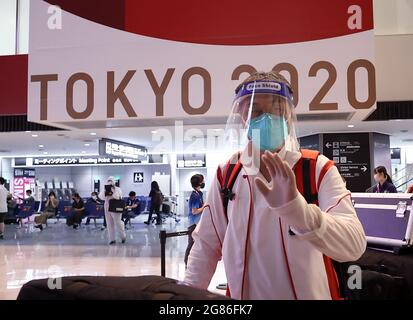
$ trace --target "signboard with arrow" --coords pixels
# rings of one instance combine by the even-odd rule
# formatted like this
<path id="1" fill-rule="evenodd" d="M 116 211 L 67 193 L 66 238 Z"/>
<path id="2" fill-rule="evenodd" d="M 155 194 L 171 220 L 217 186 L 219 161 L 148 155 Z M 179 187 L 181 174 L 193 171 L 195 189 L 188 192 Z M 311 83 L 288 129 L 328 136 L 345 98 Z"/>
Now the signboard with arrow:
<path id="1" fill-rule="evenodd" d="M 347 188 L 353 192 L 363 192 L 370 187 L 371 181 L 370 155 L 369 140 L 369 133 L 340 133 L 336 134 L 323 134 L 323 154 L 334 161 L 340 173 L 347 183 Z"/>

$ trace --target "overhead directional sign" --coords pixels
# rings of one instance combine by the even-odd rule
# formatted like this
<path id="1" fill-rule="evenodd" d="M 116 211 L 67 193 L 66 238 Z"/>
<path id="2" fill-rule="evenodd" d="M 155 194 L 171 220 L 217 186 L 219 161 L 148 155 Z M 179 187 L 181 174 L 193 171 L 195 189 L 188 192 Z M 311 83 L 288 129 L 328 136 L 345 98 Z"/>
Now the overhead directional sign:
<path id="1" fill-rule="evenodd" d="M 144 160 L 146 159 L 147 151 L 146 147 L 141 146 L 110 139 L 102 138 L 99 142 L 99 154 L 103 156 L 116 157 L 120 157 L 137 159 Z"/>
<path id="2" fill-rule="evenodd" d="M 347 186 L 352 192 L 363 192 L 371 186 L 370 167 L 370 158 L 369 133 L 338 133 L 336 134 L 323 134 L 323 139 L 324 143 L 323 154 L 334 161 L 342 177 L 346 180 Z"/>
<path id="3" fill-rule="evenodd" d="M 137 159 L 123 158 L 115 157 L 85 156 L 83 157 L 69 156 L 67 157 L 27 158 L 15 158 L 14 163 L 14 167 L 27 167 L 62 166 L 68 166 L 91 165 L 99 165 L 122 164 L 134 164 L 141 163 L 141 161 Z"/>

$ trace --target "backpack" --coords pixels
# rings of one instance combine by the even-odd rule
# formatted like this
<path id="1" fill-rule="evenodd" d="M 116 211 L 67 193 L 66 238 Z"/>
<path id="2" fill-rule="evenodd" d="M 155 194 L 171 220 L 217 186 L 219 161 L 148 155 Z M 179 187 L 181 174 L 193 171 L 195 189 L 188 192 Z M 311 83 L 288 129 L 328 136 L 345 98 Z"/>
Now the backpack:
<path id="1" fill-rule="evenodd" d="M 162 191 L 157 190 L 153 190 L 154 194 L 153 193 L 152 201 L 154 205 L 159 206 L 162 204 L 163 200 L 163 196 L 161 192 Z"/>
<path id="2" fill-rule="evenodd" d="M 300 149 L 302 156 L 295 165 L 293 169 L 295 174 L 297 187 L 299 191 L 309 204 L 314 204 L 318 205 L 318 190 L 324 176 L 331 167 L 334 166 L 334 162 L 330 160 L 325 164 L 320 173 L 317 185 L 316 182 L 316 165 L 319 154 L 319 151 Z M 216 175 L 220 184 L 225 217 L 228 223 L 227 209 L 229 201 L 233 199 L 235 194 L 231 191 L 238 175 L 242 168 L 242 164 L 240 161 L 240 154 L 236 154 L 237 159 L 231 158 L 225 166 L 223 173 L 219 167 Z M 341 300 L 339 284 L 336 272 L 334 268 L 333 261 L 328 257 L 323 255 L 324 264 L 326 270 L 331 297 L 334 300 Z M 290 280 L 296 297 L 294 286 L 292 282 L 291 274 L 289 274 Z M 289 234 L 294 237 L 294 233 L 290 228 Z M 283 242 L 284 252 L 285 254 L 285 247 Z M 282 234 L 282 228 L 280 228 L 281 232 Z"/>

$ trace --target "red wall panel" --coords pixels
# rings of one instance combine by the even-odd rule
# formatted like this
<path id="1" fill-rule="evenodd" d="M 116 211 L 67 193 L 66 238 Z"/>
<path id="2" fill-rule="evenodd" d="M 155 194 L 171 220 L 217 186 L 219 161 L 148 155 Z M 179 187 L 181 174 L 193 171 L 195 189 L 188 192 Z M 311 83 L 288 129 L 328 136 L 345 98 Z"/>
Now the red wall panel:
<path id="1" fill-rule="evenodd" d="M 10 56 L 0 56 L 0 115 L 10 115 L 27 114 L 27 102 L 28 80 L 28 55 L 14 55 Z"/>

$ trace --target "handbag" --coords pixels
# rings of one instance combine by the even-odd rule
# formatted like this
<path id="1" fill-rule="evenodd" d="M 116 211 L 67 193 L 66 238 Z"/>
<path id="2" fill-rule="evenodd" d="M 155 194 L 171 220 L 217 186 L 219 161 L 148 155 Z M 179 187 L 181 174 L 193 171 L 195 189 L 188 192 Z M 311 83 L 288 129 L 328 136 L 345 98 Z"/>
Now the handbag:
<path id="1" fill-rule="evenodd" d="M 109 202 L 109 207 L 108 211 L 113 212 L 119 213 L 123 213 L 124 210 L 126 205 L 124 200 L 120 199 L 110 199 Z"/>

